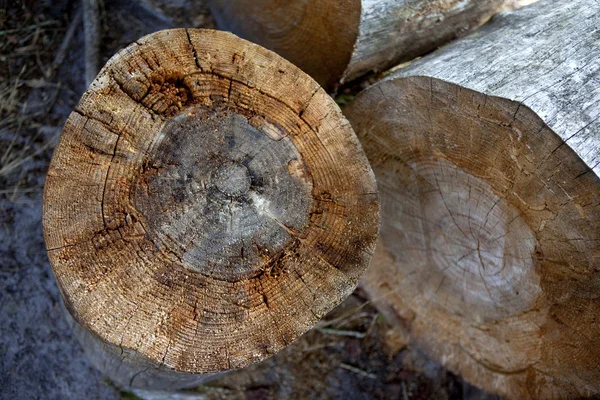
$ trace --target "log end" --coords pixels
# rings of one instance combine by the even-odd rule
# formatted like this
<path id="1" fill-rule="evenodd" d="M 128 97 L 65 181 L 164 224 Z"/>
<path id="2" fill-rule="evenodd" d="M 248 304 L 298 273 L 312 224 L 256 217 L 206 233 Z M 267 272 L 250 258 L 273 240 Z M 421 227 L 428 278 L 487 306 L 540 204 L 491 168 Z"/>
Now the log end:
<path id="1" fill-rule="evenodd" d="M 414 343 L 423 347 L 436 359 L 480 387 L 513 398 L 536 398 L 588 396 L 599 391 L 600 377 L 597 368 L 600 352 L 593 341 L 599 331 L 594 321 L 600 310 L 597 300 L 599 261 L 598 233 L 600 229 L 600 179 L 580 157 L 528 107 L 507 99 L 488 96 L 442 80 L 419 76 L 387 80 L 364 91 L 345 111 L 360 138 L 378 180 L 382 206 L 382 231 L 375 256 L 362 284 L 383 313 L 408 333 Z"/>
<path id="2" fill-rule="evenodd" d="M 67 121 L 49 169 L 43 208 L 44 233 L 49 257 L 70 314 L 84 328 L 132 359 L 144 359 L 145 368 L 174 370 L 181 373 L 204 374 L 241 367 L 268 357 L 291 343 L 352 292 L 371 259 L 378 230 L 379 206 L 374 176 L 355 134 L 331 98 L 307 75 L 274 53 L 222 31 L 175 29 L 148 35 L 115 55 L 102 70 Z"/>
<path id="3" fill-rule="evenodd" d="M 220 29 L 228 30 L 242 37 L 276 52 L 302 69 L 328 90 L 336 89 L 350 61 L 358 35 L 361 12 L 361 0 L 328 1 L 312 0 L 275 1 L 269 0 L 239 0 L 229 1 L 209 0 L 208 4 Z"/>

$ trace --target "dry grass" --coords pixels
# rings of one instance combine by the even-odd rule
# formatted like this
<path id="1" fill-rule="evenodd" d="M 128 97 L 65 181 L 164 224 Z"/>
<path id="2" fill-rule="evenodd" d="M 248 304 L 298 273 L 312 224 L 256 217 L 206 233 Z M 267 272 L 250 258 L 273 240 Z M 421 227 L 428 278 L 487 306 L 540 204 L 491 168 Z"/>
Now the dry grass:
<path id="1" fill-rule="evenodd" d="M 60 82 L 54 82 L 56 68 L 54 64 L 55 50 L 61 42 L 65 30 L 61 21 L 47 18 L 42 14 L 36 13 L 33 6 L 30 10 L 25 3 L 14 2 L 9 5 L 0 0 L 0 198 L 6 198 L 15 201 L 22 196 L 42 191 L 38 180 L 28 174 L 40 164 L 33 162 L 41 157 L 47 157 L 56 140 L 56 134 L 48 134 L 59 130 L 54 126 L 63 121 L 57 121 L 50 114 L 61 88 Z"/>

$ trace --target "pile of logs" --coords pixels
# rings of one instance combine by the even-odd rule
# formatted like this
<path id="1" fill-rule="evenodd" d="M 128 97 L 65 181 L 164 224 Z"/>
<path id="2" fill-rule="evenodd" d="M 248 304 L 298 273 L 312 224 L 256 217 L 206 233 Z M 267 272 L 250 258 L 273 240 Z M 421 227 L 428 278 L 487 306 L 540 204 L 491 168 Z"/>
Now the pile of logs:
<path id="1" fill-rule="evenodd" d="M 306 72 L 327 89 L 334 90 L 341 83 L 355 79 L 371 71 L 383 71 L 401 62 L 407 61 L 426 53 L 478 26 L 499 10 L 509 5 L 513 0 L 424 0 L 408 1 L 386 0 L 337 0 L 333 1 L 313 0 L 207 0 L 208 4 L 220 29 L 227 30 L 272 50 L 289 60 Z"/>
<path id="2" fill-rule="evenodd" d="M 409 343 L 480 388 L 511 398 L 568 398 L 600 395 L 600 349 L 595 342 L 600 330 L 600 172 L 600 10 L 596 0 L 544 0 L 513 12 L 502 12 L 478 30 L 388 74 L 356 97 L 342 112 L 324 90 L 335 90 L 339 84 L 420 56 L 480 25 L 510 2 L 500 0 L 370 1 L 224 1 L 210 0 L 209 4 L 219 25 L 276 52 L 221 31 L 182 29 L 156 32 L 116 54 L 98 74 L 67 121 L 48 172 L 44 204 L 44 232 L 49 255 L 70 318 L 93 363 L 123 388 L 172 389 L 197 385 L 219 373 L 262 360 L 290 344 L 353 291 L 359 281 L 375 305 L 405 335 Z"/>

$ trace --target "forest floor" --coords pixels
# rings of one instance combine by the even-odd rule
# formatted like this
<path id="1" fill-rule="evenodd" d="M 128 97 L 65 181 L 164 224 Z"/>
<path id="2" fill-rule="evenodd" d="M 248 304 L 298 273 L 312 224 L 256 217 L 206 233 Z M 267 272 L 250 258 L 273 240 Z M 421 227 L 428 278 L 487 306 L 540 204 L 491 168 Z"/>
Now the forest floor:
<path id="1" fill-rule="evenodd" d="M 316 327 L 282 352 L 263 362 L 229 374 L 205 386 L 173 395 L 124 392 L 115 387 L 90 366 L 63 317 L 58 290 L 47 259 L 41 228 L 42 191 L 48 164 L 64 122 L 84 91 L 84 42 L 79 0 L 0 0 L 0 399 L 74 399 L 93 398 L 110 399 L 156 398 L 207 399 L 335 398 L 348 399 L 491 399 L 496 398 L 477 389 L 428 359 L 416 349 L 407 346 L 405 341 L 369 303 L 359 290 L 330 314 Z M 153 31 L 177 26 L 214 28 L 214 20 L 198 0 L 104 0 L 101 8 L 102 26 L 101 54 L 103 63 L 119 49 Z M 353 96 L 364 84 L 356 84 L 343 90 L 337 100 L 342 104 Z M 70 28 L 73 36 L 66 35 Z"/>

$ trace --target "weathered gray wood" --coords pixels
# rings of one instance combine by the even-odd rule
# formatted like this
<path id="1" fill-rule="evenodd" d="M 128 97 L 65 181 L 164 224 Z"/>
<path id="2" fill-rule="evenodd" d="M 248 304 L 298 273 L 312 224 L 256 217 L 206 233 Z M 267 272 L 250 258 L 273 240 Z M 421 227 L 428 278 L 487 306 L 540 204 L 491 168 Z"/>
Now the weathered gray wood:
<path id="1" fill-rule="evenodd" d="M 600 330 L 597 320 L 600 310 L 600 1 L 588 0 L 566 2 L 545 0 L 511 13 L 504 13 L 480 30 L 397 71 L 359 95 L 345 111 L 360 138 L 376 174 L 382 202 L 382 226 L 377 252 L 362 284 L 382 312 L 397 323 L 412 342 L 473 383 L 510 398 L 569 398 L 600 394 L 600 349 L 596 343 Z"/>
<path id="2" fill-rule="evenodd" d="M 479 31 L 389 76 L 389 80 L 411 76 L 427 76 L 452 83 L 487 95 L 510 99 L 530 108 L 583 159 L 596 175 L 600 175 L 600 92 L 599 88 L 600 52 L 600 2 L 596 0 L 548 1 L 523 8 L 517 12 L 498 14 L 493 22 Z"/>
<path id="3" fill-rule="evenodd" d="M 371 71 L 382 71 L 401 62 L 423 55 L 479 26 L 499 10 L 507 6 L 509 2 L 505 0 L 466 1 L 462 0 L 362 0 L 359 30 L 353 53 L 342 80 L 350 81 Z"/>
<path id="4" fill-rule="evenodd" d="M 116 54 L 100 72 L 66 122 L 47 174 L 44 196 L 43 221 L 46 246 L 66 306 L 78 326 L 78 334 L 95 364 L 120 385 L 156 389 L 172 389 L 197 384 L 218 372 L 240 368 L 269 357 L 298 338 L 353 291 L 370 260 L 378 233 L 379 207 L 374 177 L 357 137 L 335 103 L 314 80 L 286 60 L 261 47 L 222 31 L 175 29 L 150 34 Z"/>
<path id="5" fill-rule="evenodd" d="M 208 4 L 215 17 L 219 28 L 230 31 L 273 50 L 300 67 L 327 89 L 334 90 L 340 83 L 354 79 L 370 71 L 380 71 L 428 52 L 478 26 L 496 12 L 510 4 L 511 0 L 299 0 L 282 2 L 277 0 L 208 0 Z"/>

